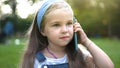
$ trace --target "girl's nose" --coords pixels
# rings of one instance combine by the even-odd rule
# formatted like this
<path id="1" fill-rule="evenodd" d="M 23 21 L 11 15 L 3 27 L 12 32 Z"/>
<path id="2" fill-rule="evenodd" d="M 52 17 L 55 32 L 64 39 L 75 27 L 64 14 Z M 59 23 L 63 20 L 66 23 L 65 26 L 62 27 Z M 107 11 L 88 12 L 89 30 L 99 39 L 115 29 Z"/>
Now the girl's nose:
<path id="1" fill-rule="evenodd" d="M 68 32 L 68 28 L 65 24 L 63 27 L 62 25 L 62 31 L 61 29 L 62 33 L 67 33 Z"/>

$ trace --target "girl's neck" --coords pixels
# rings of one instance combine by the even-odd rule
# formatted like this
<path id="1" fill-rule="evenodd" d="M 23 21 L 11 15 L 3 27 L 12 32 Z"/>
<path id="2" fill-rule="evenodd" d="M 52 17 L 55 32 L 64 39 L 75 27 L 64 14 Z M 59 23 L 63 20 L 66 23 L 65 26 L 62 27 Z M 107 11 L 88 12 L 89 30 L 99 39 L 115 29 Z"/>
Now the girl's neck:
<path id="1" fill-rule="evenodd" d="M 63 46 L 58 46 L 48 45 L 49 50 L 55 53 L 59 53 L 57 54 L 61 53 L 65 53 L 65 47 Z"/>
<path id="2" fill-rule="evenodd" d="M 54 57 L 58 58 L 56 59 L 64 57 L 65 53 L 66 55 L 65 48 L 66 47 L 61 47 L 48 45 L 47 49 L 46 47 L 45 49 L 43 53 L 44 53 L 44 55 L 50 58 L 56 58 Z"/>

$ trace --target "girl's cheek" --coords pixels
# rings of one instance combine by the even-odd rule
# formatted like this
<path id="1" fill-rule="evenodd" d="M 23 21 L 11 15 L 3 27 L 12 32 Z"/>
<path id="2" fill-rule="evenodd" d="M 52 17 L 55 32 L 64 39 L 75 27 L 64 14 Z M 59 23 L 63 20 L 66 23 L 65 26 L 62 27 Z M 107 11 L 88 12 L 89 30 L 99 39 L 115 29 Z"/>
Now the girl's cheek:
<path id="1" fill-rule="evenodd" d="M 75 30 L 75 29 L 73 27 L 70 29 L 73 34 Z"/>

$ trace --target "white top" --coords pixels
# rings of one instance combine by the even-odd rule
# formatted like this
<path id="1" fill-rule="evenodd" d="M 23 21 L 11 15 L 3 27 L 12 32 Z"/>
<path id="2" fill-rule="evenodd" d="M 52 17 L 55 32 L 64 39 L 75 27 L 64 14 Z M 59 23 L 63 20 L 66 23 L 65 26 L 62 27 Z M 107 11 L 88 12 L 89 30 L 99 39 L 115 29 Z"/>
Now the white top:
<path id="1" fill-rule="evenodd" d="M 65 63 L 68 63 L 68 59 L 66 54 L 64 57 L 56 59 L 52 58 L 49 58 L 45 56 L 46 60 L 44 62 L 40 62 L 36 59 L 35 58 L 34 68 L 41 68 L 43 64 L 44 65 L 53 65 Z M 46 66 L 45 68 L 47 68 Z"/>
<path id="2" fill-rule="evenodd" d="M 44 62 L 40 62 L 36 59 L 35 58 L 34 68 L 41 68 L 43 64 L 44 65 L 54 65 L 59 64 L 68 63 L 68 59 L 66 54 L 64 57 L 56 59 L 52 58 L 49 58 L 45 56 L 46 60 Z M 80 48 L 83 53 L 84 59 L 84 60 L 88 57 L 86 56 L 91 56 L 90 52 L 82 45 L 80 44 L 78 44 L 78 48 Z M 43 68 L 48 68 L 46 66 Z"/>

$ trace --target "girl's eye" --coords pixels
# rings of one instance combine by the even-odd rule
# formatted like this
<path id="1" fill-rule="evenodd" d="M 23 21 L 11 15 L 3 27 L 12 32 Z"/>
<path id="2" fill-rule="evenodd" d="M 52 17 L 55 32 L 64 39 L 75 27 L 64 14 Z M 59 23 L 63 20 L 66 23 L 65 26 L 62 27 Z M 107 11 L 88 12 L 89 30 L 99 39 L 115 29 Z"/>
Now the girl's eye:
<path id="1" fill-rule="evenodd" d="M 61 25 L 59 24 L 54 24 L 53 26 L 57 27 Z"/>
<path id="2" fill-rule="evenodd" d="M 72 22 L 68 22 L 67 25 L 72 25 L 73 23 Z"/>

